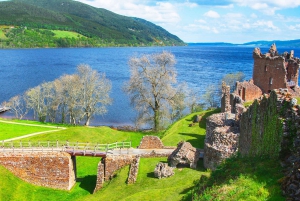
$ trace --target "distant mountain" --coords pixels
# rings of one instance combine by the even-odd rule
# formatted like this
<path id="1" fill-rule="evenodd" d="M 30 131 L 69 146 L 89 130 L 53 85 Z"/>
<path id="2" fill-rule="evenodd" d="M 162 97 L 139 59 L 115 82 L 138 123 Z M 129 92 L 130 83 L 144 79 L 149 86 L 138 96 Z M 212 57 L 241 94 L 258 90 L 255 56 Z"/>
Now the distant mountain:
<path id="1" fill-rule="evenodd" d="M 100 41 L 107 44 L 116 45 L 132 45 L 136 46 L 145 45 L 185 45 L 183 41 L 176 36 L 168 32 L 164 29 L 148 21 L 138 18 L 122 16 L 101 8 L 96 8 L 76 1 L 68 0 L 14 0 L 10 1 L 0 1 L 0 25 L 5 25 L 17 27 L 22 27 L 28 29 L 39 29 L 38 34 L 41 33 L 40 29 L 54 30 L 59 30 L 72 31 L 82 35 L 88 38 L 99 39 L 97 43 Z M 0 40 L 9 40 L 8 34 L 9 30 L 2 30 L 2 39 L 1 36 L 1 29 L 0 32 Z M 20 32 L 24 33 L 24 29 Z M 22 37 L 19 33 L 18 37 Z"/>
<path id="2" fill-rule="evenodd" d="M 236 44 L 221 42 L 210 42 L 206 43 L 188 43 L 189 46 L 235 46 Z"/>
<path id="3" fill-rule="evenodd" d="M 263 47 L 269 47 L 273 44 L 275 43 L 277 47 L 300 47 L 300 39 L 296 39 L 298 40 L 292 40 L 282 41 L 278 40 L 270 41 L 255 41 L 242 44 L 244 45 L 250 46 Z"/>
<path id="4" fill-rule="evenodd" d="M 188 43 L 189 46 L 227 46 L 242 46 L 265 47 L 269 47 L 273 44 L 275 43 L 277 47 L 300 47 L 300 39 L 296 39 L 298 40 L 292 40 L 282 41 L 278 40 L 270 41 L 257 41 L 249 42 L 241 44 L 236 44 L 230 43 L 220 42 L 198 43 Z"/>

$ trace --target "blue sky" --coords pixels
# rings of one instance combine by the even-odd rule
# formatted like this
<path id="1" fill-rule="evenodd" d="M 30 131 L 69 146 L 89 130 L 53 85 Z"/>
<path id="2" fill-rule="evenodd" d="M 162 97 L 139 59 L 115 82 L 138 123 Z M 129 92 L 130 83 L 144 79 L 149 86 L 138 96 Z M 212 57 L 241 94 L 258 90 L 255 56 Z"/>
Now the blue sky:
<path id="1" fill-rule="evenodd" d="M 241 43 L 259 40 L 283 40 L 300 39 L 300 0 L 208 0 L 151 0 L 81 0 L 76 0 L 96 7 L 101 7 L 122 15 L 138 17 L 148 20 L 164 28 L 171 33 L 176 35 L 186 42 L 224 42 Z"/>

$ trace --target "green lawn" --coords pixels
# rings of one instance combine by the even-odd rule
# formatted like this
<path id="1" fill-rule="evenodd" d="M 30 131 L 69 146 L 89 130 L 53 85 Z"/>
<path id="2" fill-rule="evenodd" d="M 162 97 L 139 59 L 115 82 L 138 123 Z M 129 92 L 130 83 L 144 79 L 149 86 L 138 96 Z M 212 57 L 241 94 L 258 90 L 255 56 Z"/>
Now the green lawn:
<path id="1" fill-rule="evenodd" d="M 3 30 L 0 29 L 0 39 L 7 39 L 7 38 L 4 33 Z"/>
<path id="2" fill-rule="evenodd" d="M 82 37 L 86 37 L 78 33 L 69 31 L 53 30 L 52 31 L 55 35 L 55 37 L 60 38 L 74 38 L 76 39 Z"/>
<path id="3" fill-rule="evenodd" d="M 237 156 L 226 160 L 226 162 L 220 165 L 216 171 L 212 172 L 210 177 L 208 178 L 203 177 L 198 183 L 197 187 L 194 192 L 198 192 L 202 191 L 204 186 L 208 187 L 200 196 L 194 199 L 195 201 L 212 200 L 258 200 L 256 201 L 265 200 L 270 200 L 283 201 L 287 199 L 281 195 L 280 182 L 284 177 L 282 168 L 279 159 L 261 158 L 262 157 L 253 158 L 241 157 Z"/>
<path id="4" fill-rule="evenodd" d="M 162 140 L 165 146 L 175 146 L 181 141 L 185 141 L 189 142 L 195 147 L 199 148 L 203 148 L 204 147 L 204 143 L 206 128 L 206 117 L 210 116 L 211 114 L 219 112 L 219 110 L 213 110 L 209 111 L 205 111 L 191 114 L 185 117 L 181 120 L 175 123 L 166 131 Z M 201 118 L 200 124 L 195 124 L 194 126 L 190 127 L 189 126 L 193 121 L 194 116 L 196 115 L 198 114 L 202 115 L 202 120 Z"/>
<path id="5" fill-rule="evenodd" d="M 56 128 L 49 128 L 30 126 L 18 125 L 14 124 L 4 123 L 0 122 L 0 140 L 3 140 L 21 136 L 33 133 L 39 132 L 52 130 L 56 130 Z"/>
<path id="6" fill-rule="evenodd" d="M 117 174 L 110 182 L 106 182 L 105 187 L 95 194 L 91 194 L 95 186 L 97 165 L 99 161 L 99 158 L 84 157 L 77 157 L 78 181 L 71 191 L 54 190 L 49 188 L 40 187 L 29 184 L 19 179 L 7 170 L 0 166 L 0 199 L 7 201 L 24 201 L 29 200 L 33 201 L 46 200 L 58 200 L 62 201 L 73 200 L 83 201 L 102 200 L 108 200 L 112 201 L 127 200 L 129 201 L 134 200 L 168 200 L 172 201 L 181 200 L 182 196 L 194 185 L 193 182 L 199 179 L 200 175 L 208 175 L 208 173 L 199 170 L 194 170 L 187 168 L 180 170 L 175 170 L 175 176 L 169 178 L 161 179 L 154 178 L 154 174 L 153 172 L 156 164 L 161 161 L 166 162 L 166 158 L 161 158 L 141 159 L 137 181 L 135 184 L 127 185 L 126 182 L 128 176 L 129 166 L 122 169 Z"/>
<path id="7" fill-rule="evenodd" d="M 55 140 L 63 141 L 67 140 L 71 142 L 97 142 L 101 144 L 118 142 L 127 141 L 131 141 L 133 147 L 138 146 L 144 134 L 137 132 L 126 132 L 114 130 L 108 127 L 102 126 L 104 127 L 87 127 L 79 126 L 77 127 L 70 127 L 65 130 L 58 131 L 54 133 L 43 134 L 27 138 L 24 138 L 24 141 L 30 140 L 31 141 L 57 141 Z"/>

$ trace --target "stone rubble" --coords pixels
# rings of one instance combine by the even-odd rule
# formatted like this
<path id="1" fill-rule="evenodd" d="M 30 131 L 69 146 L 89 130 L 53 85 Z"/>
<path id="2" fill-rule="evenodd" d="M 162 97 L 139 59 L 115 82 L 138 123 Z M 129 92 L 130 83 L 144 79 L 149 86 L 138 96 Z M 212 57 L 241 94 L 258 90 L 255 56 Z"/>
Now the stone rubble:
<path id="1" fill-rule="evenodd" d="M 184 165 L 184 164 L 194 169 L 196 169 L 200 154 L 200 150 L 195 148 L 188 142 L 180 142 L 177 147 L 168 158 L 168 163 L 169 163 L 171 167 L 177 167 L 178 164 Z"/>
<path id="2" fill-rule="evenodd" d="M 169 167 L 167 163 L 163 163 L 161 162 L 157 164 L 155 169 L 154 172 L 154 176 L 159 179 L 169 177 L 174 175 L 175 173 L 174 174 L 174 169 L 173 167 Z"/>

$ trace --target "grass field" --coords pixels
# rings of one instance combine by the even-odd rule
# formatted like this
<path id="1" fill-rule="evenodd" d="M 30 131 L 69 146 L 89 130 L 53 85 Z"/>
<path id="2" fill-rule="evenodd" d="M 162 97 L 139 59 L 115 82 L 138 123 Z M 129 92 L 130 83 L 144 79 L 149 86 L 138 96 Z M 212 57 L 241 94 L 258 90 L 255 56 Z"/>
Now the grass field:
<path id="1" fill-rule="evenodd" d="M 60 38 L 73 38 L 78 39 L 76 38 L 86 37 L 78 33 L 69 31 L 53 30 L 52 31 L 55 35 L 55 37 Z"/>
<path id="2" fill-rule="evenodd" d="M 1 28 L 0 26 L 0 39 L 7 39 L 7 38 L 4 33 L 2 29 Z"/>
<path id="3" fill-rule="evenodd" d="M 58 128 L 49 128 L 43 127 L 29 126 L 19 125 L 7 123 L 0 122 L 0 140 L 3 140 L 21 136 L 38 132 L 53 130 L 55 130 Z"/>

